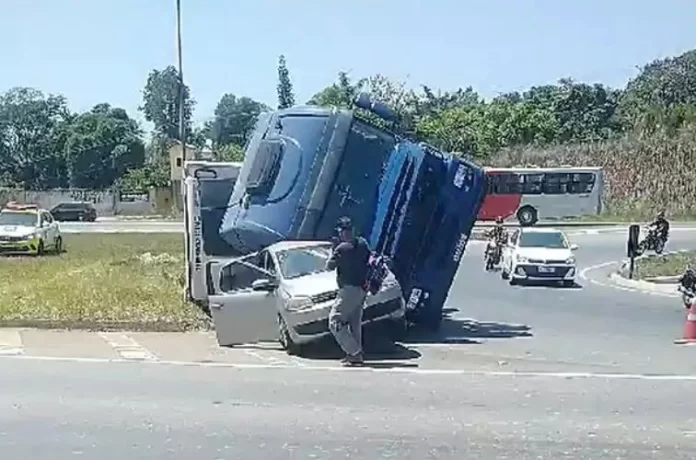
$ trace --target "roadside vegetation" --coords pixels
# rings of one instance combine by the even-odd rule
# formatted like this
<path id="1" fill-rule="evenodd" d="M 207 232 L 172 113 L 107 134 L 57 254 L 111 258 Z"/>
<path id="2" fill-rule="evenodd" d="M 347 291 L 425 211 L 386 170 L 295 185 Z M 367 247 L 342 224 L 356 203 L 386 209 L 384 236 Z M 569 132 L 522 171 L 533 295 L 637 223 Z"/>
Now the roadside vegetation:
<path id="1" fill-rule="evenodd" d="M 696 251 L 690 251 L 686 252 L 682 252 L 653 257 L 649 257 L 637 260 L 635 273 L 638 279 L 643 279 L 664 276 L 675 276 L 683 274 L 687 266 L 691 265 L 692 267 L 696 268 Z"/>
<path id="2" fill-rule="evenodd" d="M 170 331 L 183 331 L 207 327 L 206 319 L 200 309 L 183 301 L 184 262 L 182 234 L 76 234 L 64 235 L 66 252 L 60 255 L 47 255 L 43 257 L 5 257 L 0 260 L 0 326 L 52 327 L 90 329 L 115 329 Z"/>

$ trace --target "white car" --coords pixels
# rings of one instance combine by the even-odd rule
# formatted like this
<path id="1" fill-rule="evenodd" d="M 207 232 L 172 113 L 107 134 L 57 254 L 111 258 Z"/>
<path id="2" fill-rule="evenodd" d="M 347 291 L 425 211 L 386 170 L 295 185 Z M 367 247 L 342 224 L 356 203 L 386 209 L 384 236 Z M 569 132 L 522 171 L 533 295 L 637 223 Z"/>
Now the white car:
<path id="1" fill-rule="evenodd" d="M 63 249 L 63 241 L 59 226 L 48 211 L 40 209 L 34 205 L 22 205 L 11 203 L 0 211 L 0 254 L 18 254 L 41 255 L 49 249 L 59 254 Z"/>
<path id="2" fill-rule="evenodd" d="M 328 320 L 330 310 L 338 291 L 335 271 L 324 268 L 332 250 L 332 244 L 327 242 L 305 241 L 286 241 L 274 244 L 257 253 L 234 260 L 222 266 L 216 279 L 215 295 L 209 296 L 209 305 L 215 328 L 218 343 L 223 346 L 277 340 L 288 353 L 295 354 L 300 352 L 302 345 L 329 335 Z M 363 323 L 383 323 L 400 335 L 406 330 L 405 307 L 401 287 L 391 271 L 379 291 L 374 295 L 368 294 L 364 308 Z"/>
<path id="3" fill-rule="evenodd" d="M 521 281 L 551 281 L 560 282 L 567 286 L 575 285 L 576 261 L 573 251 L 577 250 L 577 245 L 570 244 L 565 234 L 561 230 L 550 228 L 526 227 L 515 230 L 510 236 L 507 244 L 503 249 L 501 277 L 509 280 L 510 284 L 515 284 Z"/>

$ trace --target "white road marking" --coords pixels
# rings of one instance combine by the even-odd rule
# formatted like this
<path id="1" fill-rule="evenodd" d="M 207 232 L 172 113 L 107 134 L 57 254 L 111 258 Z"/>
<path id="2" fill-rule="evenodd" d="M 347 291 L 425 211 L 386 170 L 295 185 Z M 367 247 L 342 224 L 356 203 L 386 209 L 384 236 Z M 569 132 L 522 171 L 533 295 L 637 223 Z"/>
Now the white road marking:
<path id="1" fill-rule="evenodd" d="M 21 334 L 19 329 L 0 329 L 0 355 L 4 356 L 9 355 L 18 355 L 23 354 L 24 350 Z"/>
<path id="2" fill-rule="evenodd" d="M 575 379 L 622 380 L 661 381 L 696 381 L 696 375 L 684 374 L 664 375 L 647 374 L 574 372 L 481 371 L 458 369 L 428 369 L 413 367 L 393 367 L 379 368 L 369 367 L 369 363 L 362 367 L 318 366 L 311 366 L 299 367 L 292 365 L 253 364 L 244 363 L 210 362 L 194 362 L 158 360 L 156 361 L 139 361 L 144 364 L 150 364 L 184 367 L 247 369 L 269 369 L 344 372 L 363 372 L 395 374 L 441 375 L 526 378 Z M 13 360 L 92 363 L 134 363 L 133 360 L 118 358 L 114 359 L 102 358 L 77 358 L 42 356 L 9 355 L 0 357 L 0 359 Z"/>
<path id="3" fill-rule="evenodd" d="M 141 345 L 128 335 L 122 333 L 110 332 L 100 332 L 97 334 L 125 360 L 150 361 L 157 361 L 159 358 L 146 348 Z"/>
<path id="4" fill-rule="evenodd" d="M 680 296 L 675 294 L 637 289 L 632 288 L 615 284 L 608 281 L 604 282 L 587 276 L 587 273 L 596 270 L 613 265 L 618 265 L 622 263 L 621 261 L 611 261 L 586 267 L 579 272 L 578 276 L 582 279 L 596 285 L 608 288 L 630 292 L 669 298 L 675 298 Z"/>
<path id="5" fill-rule="evenodd" d="M 287 365 L 287 362 L 278 359 L 274 357 L 265 356 L 257 351 L 253 350 L 244 350 L 244 353 L 262 362 L 274 367 Z"/>

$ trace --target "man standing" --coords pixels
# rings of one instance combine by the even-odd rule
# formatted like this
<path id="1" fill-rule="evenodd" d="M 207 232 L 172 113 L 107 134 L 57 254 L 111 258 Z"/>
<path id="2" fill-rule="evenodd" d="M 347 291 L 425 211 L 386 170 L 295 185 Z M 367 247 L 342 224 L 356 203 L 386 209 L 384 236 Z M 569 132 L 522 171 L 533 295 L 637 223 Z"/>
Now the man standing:
<path id="1" fill-rule="evenodd" d="M 331 257 L 327 262 L 327 268 L 331 270 L 336 269 L 337 273 L 338 295 L 329 315 L 329 327 L 337 342 L 346 355 L 341 363 L 348 366 L 361 364 L 363 360 L 362 343 L 362 319 L 363 307 L 367 293 L 365 289 L 370 252 L 366 239 L 354 235 L 351 219 L 343 216 L 338 222 L 337 228 L 340 238 L 340 242 L 334 249 Z"/>

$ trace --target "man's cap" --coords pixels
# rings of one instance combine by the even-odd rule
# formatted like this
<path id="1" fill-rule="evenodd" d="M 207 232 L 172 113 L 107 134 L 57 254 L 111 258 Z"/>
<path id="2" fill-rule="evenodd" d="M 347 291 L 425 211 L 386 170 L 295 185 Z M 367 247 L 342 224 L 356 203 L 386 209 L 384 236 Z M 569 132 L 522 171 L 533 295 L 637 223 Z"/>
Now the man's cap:
<path id="1" fill-rule="evenodd" d="M 348 217 L 342 217 L 338 219 L 337 224 L 337 229 L 340 230 L 352 230 L 352 227 L 353 228 L 351 219 Z"/>

